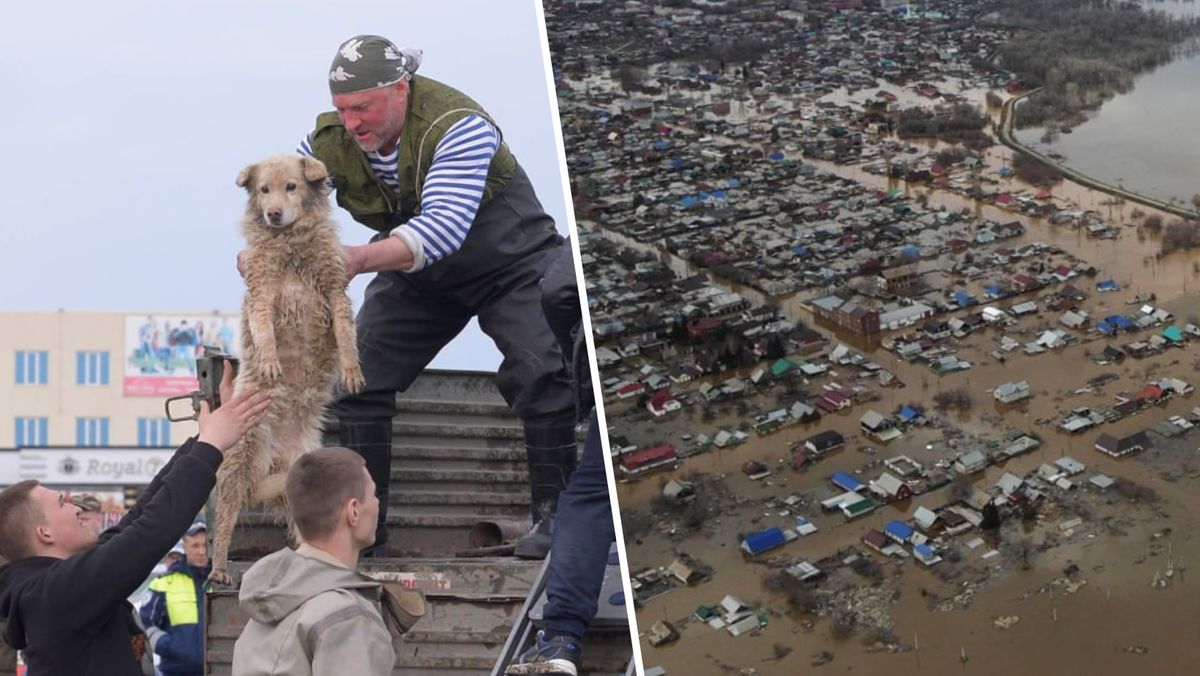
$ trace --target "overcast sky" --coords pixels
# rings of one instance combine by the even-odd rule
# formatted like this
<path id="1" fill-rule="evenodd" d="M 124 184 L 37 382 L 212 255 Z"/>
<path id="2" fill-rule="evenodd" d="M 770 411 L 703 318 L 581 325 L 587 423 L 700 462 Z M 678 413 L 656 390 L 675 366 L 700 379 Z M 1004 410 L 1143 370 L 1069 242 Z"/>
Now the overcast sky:
<path id="1" fill-rule="evenodd" d="M 326 72 L 336 48 L 346 38 L 363 33 L 383 34 L 399 45 L 424 49 L 421 73 L 455 86 L 479 101 L 498 122 L 510 146 L 531 177 L 541 201 L 565 235 L 567 224 L 553 112 L 534 0 L 427 2 L 410 1 L 212 0 L 202 2 L 43 0 L 36 2 L 5 2 L 0 10 L 0 71 L 9 74 L 0 118 L 5 132 L 2 203 L 5 217 L 0 230 L 5 262 L 0 268 L 0 310 L 66 309 L 172 313 L 239 309 L 243 288 L 233 262 L 243 243 L 237 229 L 246 194 L 233 184 L 239 169 L 268 155 L 292 151 L 320 112 L 330 109 Z M 433 363 L 440 368 L 495 369 L 501 356 L 474 324 Z M 372 232 L 335 207 L 345 244 L 366 243 Z M 349 289 L 357 308 L 369 276 L 362 276 Z"/>

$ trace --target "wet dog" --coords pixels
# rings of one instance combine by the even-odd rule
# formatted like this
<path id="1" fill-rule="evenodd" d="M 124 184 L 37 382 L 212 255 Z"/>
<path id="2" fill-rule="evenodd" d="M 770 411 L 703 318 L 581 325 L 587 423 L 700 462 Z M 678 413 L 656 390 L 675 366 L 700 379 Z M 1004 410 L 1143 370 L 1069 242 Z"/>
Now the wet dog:
<path id="1" fill-rule="evenodd" d="M 241 224 L 247 247 L 240 262 L 247 288 L 242 307 L 242 359 L 237 381 L 238 392 L 249 387 L 270 394 L 272 403 L 265 420 L 228 451 L 217 475 L 212 581 L 228 585 L 232 581 L 227 569 L 228 551 L 237 516 L 243 507 L 258 503 L 284 510 L 283 486 L 287 472 L 297 456 L 320 447 L 325 414 L 337 379 L 345 391 L 356 392 L 365 384 L 359 364 L 351 305 L 346 292 L 345 258 L 335 222 L 331 219 L 325 166 L 314 158 L 283 154 L 252 165 L 241 171 L 235 183 L 248 191 L 247 209 Z"/>

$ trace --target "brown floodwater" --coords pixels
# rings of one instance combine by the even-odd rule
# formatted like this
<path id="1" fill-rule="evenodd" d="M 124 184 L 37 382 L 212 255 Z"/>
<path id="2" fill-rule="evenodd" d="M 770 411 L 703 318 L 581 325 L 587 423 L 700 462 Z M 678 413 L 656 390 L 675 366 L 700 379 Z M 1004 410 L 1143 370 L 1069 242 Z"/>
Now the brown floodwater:
<path id="1" fill-rule="evenodd" d="M 697 473 L 722 474 L 733 493 L 755 502 L 724 515 L 705 532 L 674 543 L 657 533 L 627 544 L 631 570 L 668 565 L 678 551 L 688 552 L 716 570 L 711 580 L 652 599 L 637 614 L 642 633 L 660 618 L 678 623 L 701 605 L 716 605 L 727 593 L 774 613 L 759 636 L 736 637 L 694 622 L 683 628 L 681 641 L 659 648 L 641 645 L 645 666 L 662 665 L 670 672 L 719 673 L 724 665 L 771 675 L 817 672 L 944 674 L 1167 673 L 1200 658 L 1200 644 L 1188 637 L 1200 635 L 1200 589 L 1181 571 L 1167 589 L 1153 589 L 1149 583 L 1166 562 L 1146 558 L 1152 533 L 1169 526 L 1176 567 L 1200 559 L 1200 495 L 1162 479 L 1142 462 L 1107 458 L 1092 449 L 1097 430 L 1071 437 L 1039 423 L 1078 406 L 1112 406 L 1115 391 L 1135 390 L 1149 379 L 1174 375 L 1191 381 L 1200 348 L 1196 344 L 1152 358 L 1100 366 L 1085 355 L 1104 346 L 1099 339 L 1033 357 L 1015 351 L 1008 362 L 998 364 L 989 356 L 1001 333 L 991 329 L 960 342 L 958 354 L 975 365 L 971 370 L 940 376 L 848 335 L 832 336 L 860 349 L 900 378 L 906 388 L 872 388 L 881 399 L 741 445 L 688 458 L 679 469 L 617 487 L 622 508 L 645 506 L 667 478 Z M 828 622 L 818 620 L 810 631 L 761 585 L 764 566 L 743 561 L 737 535 L 773 525 L 789 525 L 794 515 L 804 515 L 821 530 L 773 553 L 816 560 L 857 543 L 865 530 L 945 501 L 944 488 L 849 523 L 811 506 L 783 516 L 761 503 L 768 498 L 808 492 L 821 498 L 834 493 L 825 479 L 836 470 L 852 472 L 871 461 L 905 453 L 925 462 L 952 454 L 936 430 L 918 430 L 871 455 L 857 449 L 865 440 L 852 437 L 846 448 L 800 475 L 781 465 L 790 444 L 824 428 L 856 436 L 858 419 L 869 409 L 889 412 L 906 403 L 930 401 L 939 390 L 966 387 L 978 402 L 970 414 L 956 418 L 954 424 L 968 434 L 996 437 L 1007 427 L 1038 433 L 1045 441 L 1038 451 L 988 469 L 977 481 L 981 487 L 995 482 L 1006 471 L 1019 475 L 1068 454 L 1097 471 L 1153 488 L 1162 498 L 1167 517 L 1135 522 L 1126 535 L 1077 539 L 1036 555 L 1031 571 L 1007 561 L 966 610 L 931 611 L 919 591 L 924 586 L 947 596 L 949 585 L 910 561 L 903 573 L 900 597 L 891 610 L 896 637 L 920 649 L 894 655 L 870 651 L 857 636 L 840 642 L 831 635 Z M 1155 238 L 1139 239 L 1129 227 L 1118 240 L 1103 240 L 943 191 L 931 191 L 929 205 L 971 210 L 977 217 L 1025 223 L 1028 233 L 1007 247 L 1035 241 L 1056 245 L 1102 270 L 1097 279 L 1114 278 L 1124 287 L 1119 294 L 1093 294 L 1083 306 L 1095 316 L 1128 310 L 1123 302 L 1136 293 L 1150 293 L 1182 319 L 1200 307 L 1193 256 L 1178 254 L 1160 259 Z M 1099 210 L 1114 225 L 1130 225 L 1136 205 L 1116 203 L 1105 194 L 1065 182 L 1052 191 L 1062 207 Z M 1174 415 L 1187 415 L 1199 401 L 1187 396 L 1101 428 L 1113 435 L 1135 431 Z M 740 422 L 731 414 L 704 425 L 683 416 L 654 423 L 644 434 L 680 444 L 675 435 L 711 431 Z M 773 299 L 751 288 L 715 279 L 757 303 L 774 302 L 789 316 L 812 323 L 806 304 L 811 291 Z M 1030 593 L 1057 577 L 1069 560 L 1080 566 L 1089 584 L 1070 596 Z M 1000 383 L 1027 379 L 1036 396 L 1014 408 L 993 406 L 989 391 Z M 605 236 L 656 255 L 682 276 L 704 271 L 684 260 L 607 230 Z M 821 168 L 877 188 L 910 187 L 854 168 L 813 161 Z M 1023 343 L 1056 324 L 1053 314 L 1024 319 L 1007 333 Z M 754 482 L 740 473 L 740 465 L 753 458 L 778 469 L 768 480 Z M 1103 372 L 1122 376 L 1098 393 L 1074 393 Z M 830 379 L 845 385 L 857 382 L 853 369 L 841 366 Z M 993 628 L 994 618 L 1015 615 L 1021 620 L 1007 631 Z M 822 650 L 835 654 L 832 662 L 815 668 L 811 663 Z M 993 163 L 1007 160 L 1008 149 L 1001 146 L 989 150 Z M 1012 191 L 1033 189 L 1014 179 L 1004 179 Z M 775 644 L 792 649 L 785 658 L 775 659 Z M 859 476 L 868 480 L 879 473 L 877 468 Z"/>

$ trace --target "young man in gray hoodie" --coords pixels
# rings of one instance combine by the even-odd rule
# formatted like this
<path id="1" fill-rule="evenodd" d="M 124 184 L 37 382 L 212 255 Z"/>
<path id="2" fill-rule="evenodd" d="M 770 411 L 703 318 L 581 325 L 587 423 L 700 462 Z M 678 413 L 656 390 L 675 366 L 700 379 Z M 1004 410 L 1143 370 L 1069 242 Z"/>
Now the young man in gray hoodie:
<path id="1" fill-rule="evenodd" d="M 360 551 L 374 542 L 379 501 L 362 457 L 347 448 L 321 448 L 300 457 L 288 473 L 285 490 L 291 516 L 303 542 L 296 550 L 285 549 L 263 558 L 246 572 L 240 585 L 239 606 L 251 617 L 234 647 L 233 672 L 236 676 L 307 675 L 311 676 L 358 674 L 370 676 L 391 674 L 396 656 L 393 642 L 423 613 L 423 600 L 411 594 L 399 598 L 382 584 L 355 571 Z"/>

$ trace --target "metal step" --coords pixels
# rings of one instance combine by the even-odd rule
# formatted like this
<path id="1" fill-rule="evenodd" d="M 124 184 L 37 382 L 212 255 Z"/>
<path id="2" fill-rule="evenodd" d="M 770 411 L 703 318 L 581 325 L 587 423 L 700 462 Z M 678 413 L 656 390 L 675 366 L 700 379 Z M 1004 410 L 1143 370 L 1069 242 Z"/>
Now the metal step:
<path id="1" fill-rule="evenodd" d="M 479 492 L 409 491 L 392 491 L 389 497 L 389 513 L 414 515 L 443 514 L 488 516 L 511 515 L 519 516 L 528 514 L 530 505 L 530 496 L 528 491 L 511 492 Z"/>
<path id="2" fill-rule="evenodd" d="M 392 486 L 411 484 L 423 485 L 443 490 L 449 485 L 466 485 L 467 489 L 488 491 L 503 490 L 512 490 L 512 486 L 524 486 L 528 484 L 527 471 L 497 471 L 482 469 L 448 469 L 444 468 L 422 469 L 415 468 L 409 469 L 393 467 L 391 473 Z"/>
<path id="3" fill-rule="evenodd" d="M 620 674 L 628 671 L 631 662 L 630 637 L 627 608 L 609 601 L 615 595 L 622 597 L 623 579 L 620 568 L 615 559 L 610 557 L 610 564 L 606 567 L 596 615 L 583 639 L 580 671 L 586 673 L 603 673 Z M 491 676 L 502 676 L 504 669 L 535 642 L 537 631 L 543 626 L 550 561 L 539 572 L 521 609 L 514 621 L 498 658 L 491 671 Z M 618 548 L 614 544 L 610 547 L 609 556 L 614 557 Z"/>
<path id="4" fill-rule="evenodd" d="M 524 446 L 519 444 L 489 445 L 484 440 L 466 439 L 425 439 L 417 440 L 403 439 L 394 444 L 392 455 L 393 467 L 420 469 L 424 468 L 509 470 L 514 471 L 524 469 L 526 464 Z"/>
<path id="5" fill-rule="evenodd" d="M 521 425 L 496 390 L 492 373 L 434 371 L 423 374 L 408 391 L 397 396 L 389 514 L 389 554 L 410 558 L 363 559 L 361 569 L 400 580 L 427 593 L 429 611 L 407 636 L 393 673 L 408 676 L 481 676 L 491 671 L 524 605 L 542 564 L 508 557 L 455 559 L 453 553 L 469 548 L 469 531 L 480 521 L 528 520 L 529 497 Z M 233 645 L 246 619 L 236 605 L 236 591 L 220 590 L 208 595 L 208 674 L 229 674 Z M 286 546 L 283 522 L 253 510 L 242 515 L 231 546 L 231 571 L 237 579 L 255 559 Z M 632 652 L 627 633 L 609 631 L 585 636 L 583 672 L 622 674 Z M 337 445 L 336 425 L 327 432 L 326 443 Z"/>
<path id="6" fill-rule="evenodd" d="M 405 438 L 420 437 L 464 438 L 504 441 L 524 439 L 523 429 L 520 425 L 480 423 L 475 425 L 473 421 L 460 421 L 456 423 L 450 420 L 443 422 L 435 422 L 422 419 L 408 422 L 398 420 L 393 423 L 393 437 L 400 442 Z"/>

